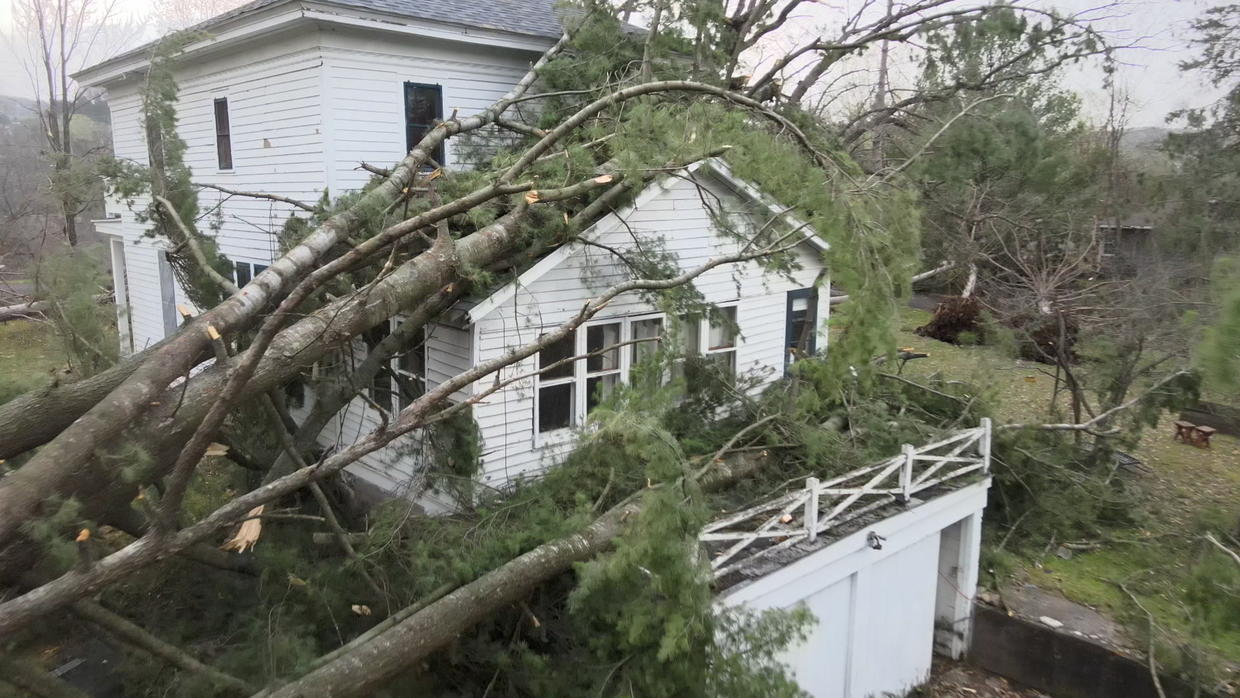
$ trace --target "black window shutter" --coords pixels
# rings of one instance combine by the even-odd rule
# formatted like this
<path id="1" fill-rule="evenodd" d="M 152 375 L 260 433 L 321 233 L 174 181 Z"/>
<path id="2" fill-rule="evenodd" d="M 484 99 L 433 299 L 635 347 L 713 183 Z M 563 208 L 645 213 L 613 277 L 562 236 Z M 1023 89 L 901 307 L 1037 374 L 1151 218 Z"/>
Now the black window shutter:
<path id="1" fill-rule="evenodd" d="M 214 102 L 214 111 L 218 167 L 222 170 L 228 170 L 233 168 L 231 148 L 231 135 L 229 119 L 228 103 L 226 98 L 216 98 Z"/>

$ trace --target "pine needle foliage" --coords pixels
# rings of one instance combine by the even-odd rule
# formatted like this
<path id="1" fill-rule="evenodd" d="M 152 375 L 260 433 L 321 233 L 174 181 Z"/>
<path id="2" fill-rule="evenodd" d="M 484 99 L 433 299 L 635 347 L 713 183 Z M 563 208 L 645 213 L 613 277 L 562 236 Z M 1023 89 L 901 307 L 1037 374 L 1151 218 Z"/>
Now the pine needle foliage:
<path id="1" fill-rule="evenodd" d="M 184 158 L 187 146 L 177 133 L 176 105 L 179 88 L 174 76 L 177 58 L 187 45 L 204 37 L 201 33 L 186 31 L 171 34 L 155 44 L 151 51 L 149 66 L 143 83 L 139 89 L 142 119 L 148 154 L 148 166 L 113 158 L 104 160 L 99 167 L 111 191 L 137 212 L 138 220 L 152 224 L 146 235 L 168 242 L 167 253 L 180 286 L 198 308 L 210 308 L 225 299 L 226 293 L 201 267 L 188 246 L 197 245 L 210 266 L 226 278 L 232 276 L 232 265 L 219 251 L 214 238 L 199 231 L 197 226 L 200 214 L 197 192 L 192 182 L 192 173 Z M 170 213 L 155 200 L 156 195 L 167 199 L 188 231 L 188 239 Z M 136 205 L 139 198 L 144 199 L 145 209 Z"/>

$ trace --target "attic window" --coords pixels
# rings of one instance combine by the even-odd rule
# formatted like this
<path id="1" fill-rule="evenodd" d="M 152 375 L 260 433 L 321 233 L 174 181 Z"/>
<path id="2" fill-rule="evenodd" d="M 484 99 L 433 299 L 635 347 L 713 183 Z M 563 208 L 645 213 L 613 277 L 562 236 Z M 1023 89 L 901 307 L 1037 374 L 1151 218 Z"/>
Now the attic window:
<path id="1" fill-rule="evenodd" d="M 222 170 L 233 170 L 233 164 L 231 148 L 231 135 L 227 98 L 216 98 L 214 102 L 214 113 L 218 168 Z"/>
<path id="2" fill-rule="evenodd" d="M 407 139 L 406 152 L 413 149 L 443 117 L 441 86 L 406 82 L 404 86 L 404 103 L 406 134 Z M 445 165 L 444 145 L 441 141 L 436 147 L 431 156 L 439 166 Z"/>

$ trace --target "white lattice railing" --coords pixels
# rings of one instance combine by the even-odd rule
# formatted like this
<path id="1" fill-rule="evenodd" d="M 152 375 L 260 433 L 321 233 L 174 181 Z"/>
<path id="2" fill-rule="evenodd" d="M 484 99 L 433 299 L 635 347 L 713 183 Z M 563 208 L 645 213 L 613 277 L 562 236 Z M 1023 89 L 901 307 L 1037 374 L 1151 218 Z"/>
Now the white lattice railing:
<path id="1" fill-rule="evenodd" d="M 702 543 L 726 546 L 711 560 L 715 577 L 720 577 L 759 557 L 804 541 L 815 541 L 820 534 L 896 501 L 908 502 L 917 493 L 951 480 L 979 472 L 987 474 L 990 470 L 991 420 L 983 417 L 980 426 L 955 432 L 940 440 L 918 447 L 905 444 L 900 455 L 824 481 L 807 477 L 805 487 L 714 521 L 705 527 L 699 537 Z"/>

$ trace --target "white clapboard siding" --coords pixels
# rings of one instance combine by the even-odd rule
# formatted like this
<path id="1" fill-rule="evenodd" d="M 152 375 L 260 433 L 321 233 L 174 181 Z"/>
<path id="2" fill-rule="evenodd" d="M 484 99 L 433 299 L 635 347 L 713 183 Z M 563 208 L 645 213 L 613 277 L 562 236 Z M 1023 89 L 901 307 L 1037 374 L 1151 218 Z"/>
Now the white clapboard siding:
<path id="1" fill-rule="evenodd" d="M 477 360 L 484 361 L 500 355 L 509 347 L 527 342 L 579 312 L 584 302 L 628 275 L 620 262 L 608 251 L 586 245 L 535 280 L 521 286 L 513 296 L 477 320 Z M 709 303 L 736 304 L 741 337 L 736 358 L 739 372 L 759 372 L 768 382 L 783 375 L 787 292 L 811 286 L 823 267 L 821 253 L 806 244 L 798 247 L 800 267 L 790 278 L 765 272 L 754 262 L 717 268 L 698 278 L 696 286 Z M 754 214 L 743 200 L 710 175 L 701 174 L 702 192 L 691 182 L 676 179 L 659 194 L 643 202 L 615 232 L 605 233 L 595 241 L 619 250 L 633 249 L 635 234 L 645 245 L 656 239 L 677 257 L 682 270 L 697 267 L 712 257 L 737 251 L 737 242 L 717 230 L 703 200 L 724 211 L 739 224 L 766 217 Z M 480 478 L 487 484 L 498 488 L 516 479 L 541 473 L 565 453 L 567 445 L 539 443 L 534 434 L 534 380 L 525 378 L 476 405 L 474 413 L 483 437 L 484 462 Z M 596 318 L 620 317 L 655 311 L 636 294 L 627 294 L 618 298 Z M 536 370 L 536 357 L 502 371 L 502 377 L 528 374 Z M 828 307 L 824 299 L 819 304 L 819 321 L 826 322 Z M 820 330 L 819 349 L 825 349 L 823 334 Z"/>
<path id="2" fill-rule="evenodd" d="M 479 112 L 507 93 L 537 56 L 532 53 L 428 39 L 412 39 L 343 29 L 323 34 L 325 112 L 329 121 L 330 138 L 327 155 L 330 171 L 330 188 L 334 193 L 362 187 L 371 175 L 357 167 L 362 162 L 387 167 L 404 157 L 406 146 L 403 96 L 405 82 L 441 85 L 445 119 L 456 112 L 463 117 Z M 448 167 L 469 166 L 469 157 L 485 157 L 490 150 L 483 147 L 481 154 L 460 146 L 462 138 L 448 140 L 445 155 Z M 471 139 L 487 139 L 485 133 Z"/>
<path id="3" fill-rule="evenodd" d="M 313 203 L 327 190 L 333 197 L 365 185 L 369 175 L 357 167 L 364 162 L 388 167 L 406 153 L 403 94 L 405 81 L 441 85 L 446 116 L 479 112 L 507 92 L 538 55 L 534 52 L 320 25 L 317 29 L 283 33 L 237 50 L 183 61 L 178 67 L 178 133 L 187 145 L 186 159 L 196 181 L 243 191 L 267 192 Z M 213 232 L 222 252 L 234 261 L 267 264 L 279 254 L 278 231 L 297 209 L 282 203 L 227 195 L 208 189 L 201 191 L 199 229 Z M 159 242 L 143 235 L 145 228 L 128 208 L 114 201 L 108 211 L 123 217 L 100 231 L 117 236 L 125 245 L 135 346 L 140 349 L 164 337 L 164 314 L 158 265 Z M 109 84 L 115 154 L 142 164 L 148 162 L 136 79 Z M 471 330 L 436 326 L 428 337 L 428 381 L 433 385 L 469 367 L 472 357 Z M 392 493 L 406 490 L 417 476 L 417 459 L 401 455 L 412 450 L 408 443 L 365 456 L 352 472 Z M 337 417 L 321 438 L 325 446 L 346 447 L 381 423 L 373 408 L 358 399 Z M 472 158 L 487 157 L 505 136 L 489 132 L 447 143 L 447 166 L 468 167 Z M 228 99 L 233 170 L 220 172 L 216 152 L 214 100 Z M 185 294 L 177 289 L 176 302 L 186 303 Z M 135 202 L 134 209 L 143 210 L 146 198 Z"/>
<path id="4" fill-rule="evenodd" d="M 243 191 L 260 191 L 313 201 L 321 194 L 326 178 L 320 100 L 321 58 L 313 34 L 287 36 L 247 50 L 182 63 L 178 68 L 177 133 L 186 144 L 185 158 L 196 182 L 212 183 Z M 278 252 L 277 232 L 294 209 L 285 203 L 231 196 L 205 189 L 199 195 L 199 229 L 215 236 L 222 252 L 232 260 L 267 265 Z M 104 224 L 108 233 L 116 233 L 125 243 L 135 347 L 139 349 L 164 337 L 163 305 L 156 255 L 161 242 L 144 235 L 149 226 L 136 222 L 134 210 L 143 210 L 150 199 L 141 196 L 130 209 L 121 202 L 109 202 L 108 212 L 121 215 L 122 222 Z M 108 100 L 112 115 L 114 151 L 118 157 L 144 164 L 148 161 L 137 80 L 108 86 Z M 233 162 L 232 172 L 218 171 L 213 104 L 218 97 L 228 98 Z M 177 303 L 188 304 L 184 291 L 175 289 Z"/>

